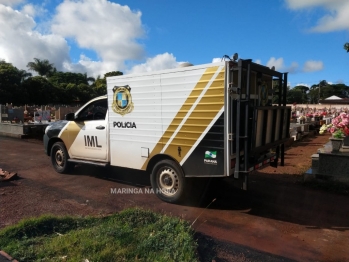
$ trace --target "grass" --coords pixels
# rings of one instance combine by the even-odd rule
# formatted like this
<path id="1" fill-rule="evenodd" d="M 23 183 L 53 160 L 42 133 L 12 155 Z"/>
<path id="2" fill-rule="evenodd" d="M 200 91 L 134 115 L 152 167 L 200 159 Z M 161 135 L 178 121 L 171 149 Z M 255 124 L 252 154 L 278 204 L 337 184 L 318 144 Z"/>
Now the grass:
<path id="1" fill-rule="evenodd" d="M 8 227 L 0 231 L 0 247 L 19 261 L 86 261 L 123 261 L 197 261 L 196 251 L 197 245 L 194 239 L 194 232 L 188 223 L 177 218 L 163 215 L 137 208 L 125 210 L 111 216 L 100 218 L 83 218 L 44 216 L 23 220 L 16 225 Z"/>

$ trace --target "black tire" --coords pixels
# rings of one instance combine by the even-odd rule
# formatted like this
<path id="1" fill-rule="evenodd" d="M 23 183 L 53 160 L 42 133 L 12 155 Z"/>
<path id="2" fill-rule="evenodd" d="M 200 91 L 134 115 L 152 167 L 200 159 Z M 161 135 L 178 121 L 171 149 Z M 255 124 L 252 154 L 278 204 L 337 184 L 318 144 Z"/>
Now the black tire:
<path id="1" fill-rule="evenodd" d="M 173 203 L 178 203 L 184 200 L 185 195 L 186 181 L 181 168 L 179 167 L 177 163 L 171 160 L 162 160 L 155 165 L 152 171 L 151 176 L 151 183 L 154 193 L 162 200 L 166 202 Z"/>
<path id="2" fill-rule="evenodd" d="M 65 146 L 64 143 L 60 142 L 56 142 L 52 147 L 50 157 L 51 155 L 51 161 L 54 168 L 56 172 L 63 174 L 69 173 L 73 168 L 73 164 L 68 162 L 69 156 Z"/>

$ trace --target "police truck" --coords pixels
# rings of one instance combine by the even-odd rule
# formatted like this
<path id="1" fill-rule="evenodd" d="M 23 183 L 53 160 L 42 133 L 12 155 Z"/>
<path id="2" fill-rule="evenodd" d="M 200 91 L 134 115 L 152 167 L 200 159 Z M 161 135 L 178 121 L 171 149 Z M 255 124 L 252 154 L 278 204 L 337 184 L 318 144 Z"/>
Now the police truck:
<path id="1" fill-rule="evenodd" d="M 285 143 L 289 140 L 289 131 L 291 108 L 286 106 L 287 74 L 253 62 L 249 59 L 238 59 L 235 55 L 233 59 L 225 58 L 220 62 L 151 72 L 107 77 L 107 95 L 95 98 L 88 102 L 76 112 L 67 114 L 65 120 L 54 122 L 45 129 L 44 144 L 46 154 L 50 156 L 53 167 L 59 173 L 69 173 L 76 164 L 89 164 L 101 166 L 115 166 L 146 171 L 149 175 L 152 188 L 159 198 L 167 202 L 178 202 L 185 199 L 189 177 L 231 177 L 243 189 L 247 191 L 249 172 L 266 165 L 277 167 L 278 163 L 284 164 Z"/>

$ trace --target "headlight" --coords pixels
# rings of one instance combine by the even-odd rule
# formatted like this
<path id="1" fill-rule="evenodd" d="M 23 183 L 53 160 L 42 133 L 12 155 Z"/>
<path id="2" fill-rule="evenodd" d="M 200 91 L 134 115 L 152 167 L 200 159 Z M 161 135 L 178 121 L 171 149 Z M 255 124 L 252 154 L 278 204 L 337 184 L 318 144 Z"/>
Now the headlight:
<path id="1" fill-rule="evenodd" d="M 52 126 L 53 125 L 48 125 L 45 129 L 45 135 L 48 131 Z"/>

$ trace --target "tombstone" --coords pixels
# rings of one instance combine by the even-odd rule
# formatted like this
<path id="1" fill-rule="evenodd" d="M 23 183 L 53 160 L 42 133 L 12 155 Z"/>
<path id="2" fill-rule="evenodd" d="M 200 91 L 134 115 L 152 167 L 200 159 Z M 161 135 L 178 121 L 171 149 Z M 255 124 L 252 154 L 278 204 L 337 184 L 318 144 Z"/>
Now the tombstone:
<path id="1" fill-rule="evenodd" d="M 50 110 L 40 110 L 39 112 L 39 110 L 34 113 L 34 122 L 37 123 L 46 123 L 50 121 L 51 119 L 50 114 Z"/>
<path id="2" fill-rule="evenodd" d="M 11 121 L 16 121 L 14 122 L 19 123 L 21 120 L 23 123 L 24 117 L 24 113 L 22 109 L 20 108 L 9 108 L 8 111 L 8 120 Z"/>

